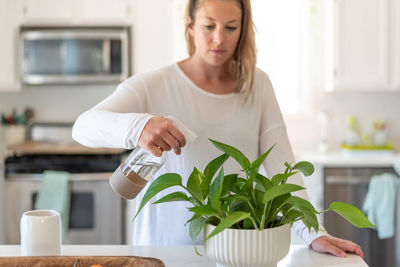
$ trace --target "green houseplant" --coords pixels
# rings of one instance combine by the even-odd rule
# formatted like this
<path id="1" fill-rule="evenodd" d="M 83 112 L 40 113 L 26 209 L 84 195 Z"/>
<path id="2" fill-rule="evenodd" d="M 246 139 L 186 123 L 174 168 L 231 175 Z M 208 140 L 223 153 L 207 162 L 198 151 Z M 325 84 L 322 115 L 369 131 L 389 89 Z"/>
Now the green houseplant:
<path id="1" fill-rule="evenodd" d="M 306 176 L 311 175 L 315 170 L 311 163 L 304 161 L 293 164 L 285 162 L 285 172 L 276 174 L 270 178 L 264 176 L 257 171 L 272 150 L 273 146 L 252 163 L 242 152 L 232 146 L 210 139 L 214 146 L 223 152 L 222 155 L 210 161 L 203 172 L 195 168 L 188 179 L 186 186 L 182 184 L 182 177 L 175 173 L 167 173 L 160 176 L 150 185 L 144 195 L 134 219 L 148 201 L 158 193 L 169 187 L 177 186 L 182 189 L 169 194 L 160 199 L 152 204 L 176 201 L 185 201 L 194 205 L 188 209 L 193 215 L 189 222 L 189 233 L 193 243 L 205 225 L 214 225 L 213 230 L 204 237 L 206 241 L 221 232 L 229 228 L 234 229 L 253 229 L 260 230 L 273 228 L 294 223 L 295 221 L 302 220 L 309 230 L 314 229 L 318 231 L 319 224 L 316 215 L 330 210 L 336 212 L 357 227 L 375 227 L 357 207 L 341 202 L 332 202 L 327 210 L 318 211 L 306 200 L 292 195 L 291 193 L 305 188 L 295 184 L 286 183 L 289 177 L 299 172 Z M 230 156 L 243 168 L 243 174 L 229 174 L 225 175 L 223 165 Z"/>

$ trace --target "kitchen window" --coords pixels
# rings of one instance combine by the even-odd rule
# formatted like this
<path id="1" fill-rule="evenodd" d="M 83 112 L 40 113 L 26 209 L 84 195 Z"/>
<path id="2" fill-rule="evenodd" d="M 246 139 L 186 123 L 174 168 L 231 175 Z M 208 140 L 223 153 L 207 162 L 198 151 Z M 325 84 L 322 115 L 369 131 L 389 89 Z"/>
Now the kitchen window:
<path id="1" fill-rule="evenodd" d="M 266 72 L 269 76 L 274 87 L 277 98 L 281 109 L 284 114 L 289 114 L 304 111 L 309 104 L 310 99 L 310 95 L 308 83 L 308 59 L 307 49 L 308 31 L 307 22 L 309 21 L 310 7 L 308 0 L 281 0 L 277 1 L 267 0 L 252 0 L 253 18 L 256 28 L 256 42 L 258 53 L 257 66 Z M 183 59 L 187 56 L 185 39 L 184 34 L 184 19 L 185 9 L 187 1 L 181 0 L 172 0 L 173 7 L 171 16 L 172 20 L 172 57 L 173 61 L 178 61 Z"/>
<path id="2" fill-rule="evenodd" d="M 252 0 L 253 18 L 256 28 L 256 43 L 258 51 L 258 62 L 257 66 L 266 72 L 269 76 L 274 87 L 276 96 L 278 100 L 281 110 L 285 114 L 295 113 L 304 110 L 306 106 L 308 77 L 307 62 L 307 43 L 308 29 L 306 26 L 308 10 L 308 0 L 281 0 L 277 1 L 267 0 Z"/>

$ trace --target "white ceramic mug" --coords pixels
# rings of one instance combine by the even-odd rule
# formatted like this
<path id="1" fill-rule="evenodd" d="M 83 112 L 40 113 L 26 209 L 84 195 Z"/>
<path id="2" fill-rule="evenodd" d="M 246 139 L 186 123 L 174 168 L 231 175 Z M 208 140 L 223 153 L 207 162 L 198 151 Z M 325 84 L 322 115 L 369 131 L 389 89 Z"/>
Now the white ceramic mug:
<path id="1" fill-rule="evenodd" d="M 33 210 L 25 212 L 22 216 L 20 225 L 21 241 L 21 256 L 38 256 L 61 255 L 61 232 L 61 218 L 59 213 L 54 210 Z"/>

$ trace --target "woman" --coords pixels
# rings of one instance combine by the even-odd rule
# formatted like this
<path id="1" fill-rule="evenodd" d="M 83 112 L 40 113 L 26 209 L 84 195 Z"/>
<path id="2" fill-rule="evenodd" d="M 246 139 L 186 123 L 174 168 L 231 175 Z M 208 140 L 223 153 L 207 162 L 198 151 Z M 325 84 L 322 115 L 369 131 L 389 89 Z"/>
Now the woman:
<path id="1" fill-rule="evenodd" d="M 157 70 L 133 76 L 120 84 L 114 93 L 90 110 L 80 115 L 73 128 L 73 137 L 80 143 L 89 146 L 121 147 L 131 149 L 138 145 L 158 156 L 164 151 L 172 150 L 176 153 L 168 152 L 168 159 L 158 173 L 175 172 L 187 179 L 194 166 L 202 170 L 209 160 L 220 154 L 207 139 L 210 138 L 230 144 L 238 148 L 253 161 L 273 144 L 277 144 L 264 164 L 267 173 L 273 174 L 283 170 L 285 160 L 293 163 L 294 159 L 287 136 L 285 126 L 270 82 L 266 74 L 255 67 L 256 55 L 250 0 L 189 0 L 186 21 L 186 36 L 190 58 Z M 134 230 L 134 245 L 173 245 L 192 244 L 188 232 L 184 225 L 191 215 L 186 211 L 186 203 L 159 205 L 146 205 L 135 221 Z M 314 250 L 344 257 L 346 251 L 355 253 L 363 257 L 363 253 L 360 247 L 354 243 L 329 236 L 321 225 L 319 233 L 310 232 L 301 221 L 294 224 L 295 230 Z M 183 134 L 176 128 L 172 122 L 164 117 L 170 115 L 176 117 L 197 134 L 198 138 L 193 143 L 187 143 Z M 229 161 L 224 166 L 227 173 L 240 171 L 240 167 Z M 295 175 L 290 182 L 304 185 L 300 175 Z M 306 192 L 299 192 L 300 197 L 307 198 Z M 158 199 L 170 192 L 164 192 Z M 139 195 L 138 204 L 144 191 Z"/>

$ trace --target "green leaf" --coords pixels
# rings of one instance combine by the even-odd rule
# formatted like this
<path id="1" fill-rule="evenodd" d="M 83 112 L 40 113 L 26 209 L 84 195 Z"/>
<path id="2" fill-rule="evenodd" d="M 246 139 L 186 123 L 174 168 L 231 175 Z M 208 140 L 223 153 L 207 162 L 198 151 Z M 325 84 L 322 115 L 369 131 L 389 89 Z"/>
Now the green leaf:
<path id="1" fill-rule="evenodd" d="M 197 235 L 198 236 L 205 225 L 207 221 L 207 219 L 203 217 L 200 217 L 190 222 L 189 227 L 189 233 L 194 245 L 195 245 L 195 250 L 197 254 L 201 256 L 201 255 L 197 249 L 195 243 Z"/>
<path id="2" fill-rule="evenodd" d="M 263 186 L 265 191 L 272 187 L 273 185 L 271 181 L 272 180 L 270 180 L 266 177 L 259 173 L 258 172 L 255 178 L 256 183 L 261 185 Z"/>
<path id="3" fill-rule="evenodd" d="M 282 221 L 283 224 L 291 223 L 295 221 L 295 220 L 303 216 L 302 212 L 301 212 L 297 210 L 292 210 L 287 213 L 288 214 L 283 214 L 284 218 L 285 217 Z"/>
<path id="4" fill-rule="evenodd" d="M 314 228 L 317 232 L 318 231 L 319 225 L 316 215 L 317 212 L 310 202 L 302 198 L 296 196 L 292 196 L 288 199 L 287 203 L 290 203 L 294 205 L 299 211 L 303 213 L 304 218 L 302 220 L 309 229 L 310 231 L 310 227 Z"/>
<path id="5" fill-rule="evenodd" d="M 255 226 L 254 226 L 252 221 L 248 218 L 246 218 L 245 220 L 244 218 L 243 225 L 243 229 L 255 229 Z"/>
<path id="6" fill-rule="evenodd" d="M 250 195 L 251 188 L 249 187 L 248 186 L 248 180 L 241 178 L 237 178 L 237 179 L 233 186 L 232 191 L 237 194 L 241 194 Z"/>
<path id="7" fill-rule="evenodd" d="M 225 198 L 224 203 L 224 210 L 226 213 L 230 213 L 234 211 L 242 211 L 251 212 L 251 209 L 249 205 L 250 201 L 248 196 L 235 194 L 233 195 L 231 195 Z"/>
<path id="8" fill-rule="evenodd" d="M 283 205 L 280 211 L 283 212 L 284 212 L 286 206 L 282 204 L 284 204 L 291 196 L 290 192 L 277 197 L 272 200 L 269 206 L 270 206 L 266 214 L 265 213 L 266 219 L 264 226 L 265 228 L 270 222 L 274 222 L 279 211 L 278 209 Z"/>
<path id="9" fill-rule="evenodd" d="M 216 210 L 214 210 L 211 206 L 207 205 L 200 205 L 202 206 L 197 206 L 188 208 L 190 211 L 198 215 L 205 216 L 213 216 L 218 214 Z"/>
<path id="10" fill-rule="evenodd" d="M 256 188 L 254 191 L 255 195 L 255 196 L 257 203 L 255 203 L 255 205 L 252 205 L 256 207 L 261 207 L 265 206 L 263 204 L 263 197 L 265 192 L 257 190 Z"/>
<path id="11" fill-rule="evenodd" d="M 248 202 L 242 201 L 236 201 L 232 203 L 230 203 L 230 209 L 229 213 L 237 211 L 247 212 L 252 213 L 252 209 L 250 207 Z"/>
<path id="12" fill-rule="evenodd" d="M 246 186 L 246 181 L 242 178 L 238 178 L 234 185 L 235 193 L 242 193 L 241 191 L 244 189 L 242 188 Z"/>
<path id="13" fill-rule="evenodd" d="M 190 176 L 189 177 L 187 184 L 187 189 L 191 195 L 199 201 L 201 202 L 203 199 L 201 187 L 201 184 L 203 180 L 204 176 L 197 168 L 194 168 Z"/>
<path id="14" fill-rule="evenodd" d="M 221 220 L 221 221 L 216 227 L 206 238 L 206 240 L 214 236 L 224 230 L 228 228 L 234 224 L 239 222 L 247 218 L 250 218 L 250 213 L 240 212 L 242 211 L 235 211 L 237 212 L 233 212 L 226 217 Z"/>
<path id="15" fill-rule="evenodd" d="M 244 154 L 234 147 L 217 141 L 210 139 L 209 139 L 214 145 L 214 146 L 230 156 L 236 160 L 244 170 L 247 174 L 250 169 L 250 162 L 246 156 Z"/>
<path id="16" fill-rule="evenodd" d="M 191 219 L 188 220 L 185 224 L 186 227 L 186 223 L 187 224 L 203 216 L 196 214 L 194 214 Z"/>
<path id="17" fill-rule="evenodd" d="M 181 201 L 186 201 L 190 202 L 190 200 L 188 196 L 183 192 L 173 192 L 163 197 L 157 201 L 156 201 L 151 204 L 156 204 L 168 202 Z"/>
<path id="18" fill-rule="evenodd" d="M 363 212 L 356 207 L 352 205 L 346 203 L 340 202 L 332 202 L 329 207 L 330 210 L 334 211 L 348 221 L 355 226 L 359 228 L 375 228 L 375 225 L 370 222 Z"/>
<path id="19" fill-rule="evenodd" d="M 291 168 L 291 164 L 287 162 L 284 163 L 284 164 L 286 168 Z"/>
<path id="20" fill-rule="evenodd" d="M 306 220 L 303 216 L 303 219 L 301 219 L 306 227 L 307 227 L 310 233 L 312 226 L 309 222 L 310 221 Z"/>
<path id="21" fill-rule="evenodd" d="M 182 186 L 182 179 L 180 175 L 175 173 L 167 173 L 160 176 L 155 180 L 154 180 L 145 193 L 138 210 L 136 214 L 133 219 L 134 220 L 144 206 L 150 199 L 163 190 L 173 186 L 179 185 Z"/>
<path id="22" fill-rule="evenodd" d="M 217 171 L 229 157 L 230 156 L 224 153 L 211 161 L 210 161 L 204 170 L 204 175 L 211 180 Z"/>
<path id="23" fill-rule="evenodd" d="M 273 199 L 271 205 L 271 210 L 276 210 L 286 202 L 291 196 L 290 192 L 285 194 L 281 195 Z M 283 210 L 287 207 L 283 206 L 282 210 Z"/>
<path id="24" fill-rule="evenodd" d="M 258 170 L 258 169 L 262 163 L 266 158 L 269 154 L 276 144 L 275 144 L 272 146 L 264 153 L 257 159 L 251 164 L 251 169 L 254 170 Z"/>
<path id="25" fill-rule="evenodd" d="M 256 182 L 255 189 L 255 190 L 262 191 L 264 193 L 267 191 L 265 189 L 261 184 L 257 183 Z"/>
<path id="26" fill-rule="evenodd" d="M 249 197 L 242 195 L 231 195 L 227 201 L 227 205 L 230 209 L 234 208 L 234 205 L 240 202 L 245 204 L 248 205 L 249 201 Z"/>
<path id="27" fill-rule="evenodd" d="M 289 177 L 297 173 L 298 172 L 293 172 L 289 173 L 282 173 L 274 175 L 271 180 L 272 180 L 272 184 L 274 185 L 278 185 L 279 184 L 284 180 L 285 180 Z"/>
<path id="28" fill-rule="evenodd" d="M 202 183 L 201 184 L 201 190 L 203 198 L 203 200 L 205 199 L 209 192 L 212 179 L 217 171 L 224 163 L 229 157 L 229 155 L 225 154 L 222 155 L 210 161 L 204 170 L 204 174 L 205 178 L 204 178 Z"/>
<path id="29" fill-rule="evenodd" d="M 221 203 L 220 198 L 221 195 L 224 178 L 224 170 L 222 166 L 220 170 L 220 171 L 213 183 L 210 190 L 209 194 L 212 208 L 213 208 L 219 212 Z"/>
<path id="30" fill-rule="evenodd" d="M 268 189 L 264 195 L 263 203 L 267 203 L 271 200 L 277 197 L 285 194 L 288 193 L 301 190 L 306 188 L 293 184 L 283 184 L 275 186 L 274 186 Z"/>
<path id="31" fill-rule="evenodd" d="M 231 189 L 233 185 L 236 181 L 238 176 L 238 174 L 229 174 L 231 175 L 227 175 L 224 177 L 223 188 L 222 186 L 221 196 L 224 196 L 228 194 Z"/>
<path id="32" fill-rule="evenodd" d="M 304 176 L 308 176 L 312 175 L 314 171 L 314 166 L 309 162 L 305 161 L 301 161 L 297 163 L 293 166 L 293 169 L 296 169 L 303 173 Z"/>

